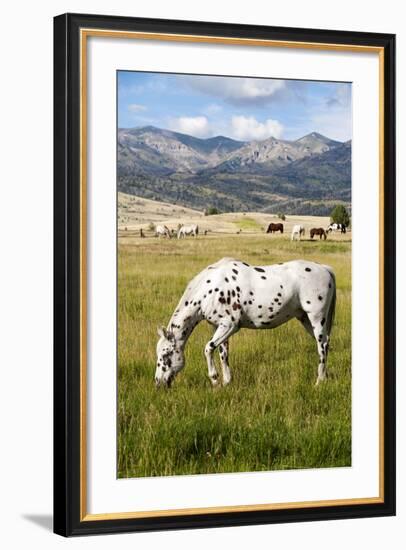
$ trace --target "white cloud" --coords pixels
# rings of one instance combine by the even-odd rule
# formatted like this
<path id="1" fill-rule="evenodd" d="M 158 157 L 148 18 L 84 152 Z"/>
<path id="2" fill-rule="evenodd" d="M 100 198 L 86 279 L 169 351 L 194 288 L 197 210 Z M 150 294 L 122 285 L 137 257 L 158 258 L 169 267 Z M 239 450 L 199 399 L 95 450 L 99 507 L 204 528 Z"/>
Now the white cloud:
<path id="1" fill-rule="evenodd" d="M 278 120 L 269 119 L 264 122 L 259 122 L 253 117 L 237 116 L 233 116 L 231 122 L 231 133 L 236 139 L 245 140 L 262 140 L 272 136 L 276 138 L 281 137 L 283 130 L 283 126 Z"/>
<path id="2" fill-rule="evenodd" d="M 133 113 L 143 112 L 147 110 L 147 107 L 144 105 L 133 103 L 135 104 L 129 104 L 128 107 L 128 111 L 132 112 Z"/>
<path id="3" fill-rule="evenodd" d="M 231 77 L 194 77 L 187 81 L 191 87 L 203 93 L 217 97 L 234 104 L 264 104 L 281 96 L 287 87 L 286 81 L 273 79 L 243 78 Z"/>
<path id="4" fill-rule="evenodd" d="M 261 122 L 252 116 L 247 117 L 235 115 L 229 119 L 219 119 L 211 120 L 205 116 L 188 117 L 184 116 L 169 119 L 167 126 L 169 129 L 197 137 L 204 138 L 222 135 L 245 141 L 250 140 L 262 140 L 272 136 L 277 138 L 281 137 L 284 127 L 279 121 L 271 119 Z"/>
<path id="5" fill-rule="evenodd" d="M 171 119 L 170 123 L 170 127 L 172 130 L 191 135 L 197 137 L 206 137 L 210 135 L 211 131 L 208 119 L 204 116 L 197 116 L 195 117 L 180 117 Z"/>

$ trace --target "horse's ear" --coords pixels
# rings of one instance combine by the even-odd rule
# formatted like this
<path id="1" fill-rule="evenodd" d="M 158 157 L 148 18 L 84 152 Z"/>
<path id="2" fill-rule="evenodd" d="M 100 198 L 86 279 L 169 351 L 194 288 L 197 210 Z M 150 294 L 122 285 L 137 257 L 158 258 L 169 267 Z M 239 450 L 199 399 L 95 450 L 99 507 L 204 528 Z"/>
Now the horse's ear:
<path id="1" fill-rule="evenodd" d="M 166 327 L 160 326 L 162 327 L 158 327 L 157 331 L 158 335 L 159 336 L 163 338 L 167 338 L 167 332 L 165 328 Z"/>

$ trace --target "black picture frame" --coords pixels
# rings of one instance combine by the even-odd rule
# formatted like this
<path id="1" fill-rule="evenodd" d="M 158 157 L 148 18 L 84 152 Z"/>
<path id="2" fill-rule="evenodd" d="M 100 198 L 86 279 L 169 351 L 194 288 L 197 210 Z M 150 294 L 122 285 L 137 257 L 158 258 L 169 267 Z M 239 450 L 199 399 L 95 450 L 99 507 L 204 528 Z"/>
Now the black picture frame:
<path id="1" fill-rule="evenodd" d="M 64 14 L 54 18 L 54 532 L 64 536 L 170 529 L 196 528 L 352 518 L 387 516 L 395 514 L 395 223 L 395 35 L 385 34 L 241 25 L 94 15 Z M 383 162 L 384 200 L 383 254 L 384 260 L 383 318 L 384 374 L 383 416 L 384 438 L 383 501 L 377 503 L 288 509 L 241 511 L 143 518 L 87 520 L 81 517 L 80 504 L 81 444 L 80 311 L 80 167 L 81 160 L 80 141 L 80 32 L 81 28 L 220 37 L 272 40 L 301 43 L 351 45 L 381 48 L 384 60 L 383 88 L 384 94 Z"/>

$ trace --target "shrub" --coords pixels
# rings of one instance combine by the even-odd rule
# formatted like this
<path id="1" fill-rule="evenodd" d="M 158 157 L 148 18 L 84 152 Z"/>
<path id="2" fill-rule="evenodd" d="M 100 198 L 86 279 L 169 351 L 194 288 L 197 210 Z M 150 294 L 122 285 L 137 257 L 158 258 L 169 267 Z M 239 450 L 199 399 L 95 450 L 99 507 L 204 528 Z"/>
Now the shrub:
<path id="1" fill-rule="evenodd" d="M 350 217 L 348 212 L 344 205 L 340 204 L 335 206 L 330 215 L 330 219 L 332 223 L 336 223 L 345 224 L 347 227 L 350 223 Z"/>
<path id="2" fill-rule="evenodd" d="M 208 216 L 211 215 L 216 215 L 220 213 L 220 211 L 215 207 L 210 207 L 206 209 L 205 208 L 204 215 Z"/>

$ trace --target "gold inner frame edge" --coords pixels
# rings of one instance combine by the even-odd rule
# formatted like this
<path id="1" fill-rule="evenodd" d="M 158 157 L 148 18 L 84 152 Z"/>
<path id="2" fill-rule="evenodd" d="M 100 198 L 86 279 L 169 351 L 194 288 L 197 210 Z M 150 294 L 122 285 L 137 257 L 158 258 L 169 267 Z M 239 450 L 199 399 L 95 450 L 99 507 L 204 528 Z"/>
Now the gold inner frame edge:
<path id="1" fill-rule="evenodd" d="M 384 229 L 384 54 L 384 47 L 347 44 L 320 43 L 196 35 L 185 35 L 173 33 L 154 33 L 81 28 L 80 33 L 80 224 L 80 386 L 80 521 L 94 521 L 196 515 L 234 512 L 299 509 L 352 505 L 375 504 L 384 502 L 384 312 L 384 231 L 380 231 L 379 252 L 379 497 L 372 497 L 314 501 L 241 505 L 142 511 L 87 514 L 87 378 L 86 374 L 87 366 L 87 37 L 98 37 L 204 43 L 214 43 L 227 45 L 290 48 L 363 53 L 377 53 L 379 57 L 379 225 Z"/>

